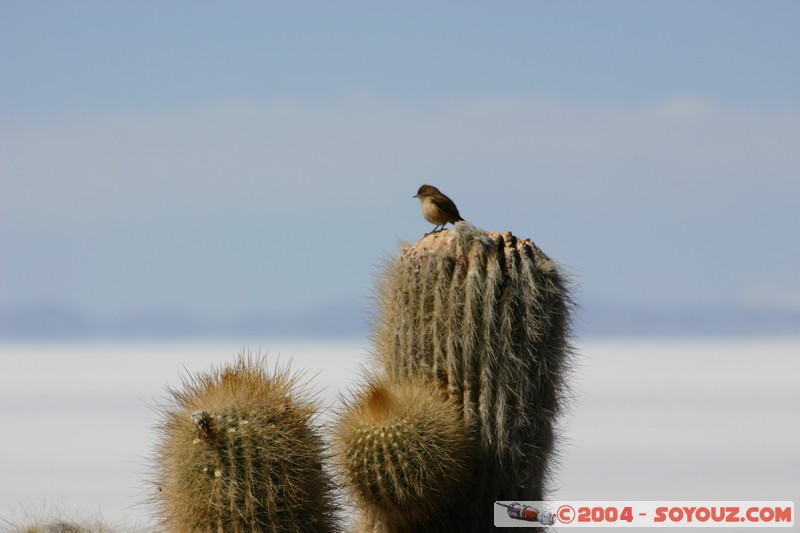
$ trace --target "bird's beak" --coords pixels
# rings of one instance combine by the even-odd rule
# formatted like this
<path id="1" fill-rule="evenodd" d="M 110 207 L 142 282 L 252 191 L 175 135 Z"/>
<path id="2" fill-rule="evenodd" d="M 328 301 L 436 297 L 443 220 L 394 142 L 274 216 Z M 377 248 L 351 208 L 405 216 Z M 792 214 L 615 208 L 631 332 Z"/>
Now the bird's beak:
<path id="1" fill-rule="evenodd" d="M 412 198 L 416 198 L 419 196 L 415 194 L 416 195 L 412 196 Z"/>

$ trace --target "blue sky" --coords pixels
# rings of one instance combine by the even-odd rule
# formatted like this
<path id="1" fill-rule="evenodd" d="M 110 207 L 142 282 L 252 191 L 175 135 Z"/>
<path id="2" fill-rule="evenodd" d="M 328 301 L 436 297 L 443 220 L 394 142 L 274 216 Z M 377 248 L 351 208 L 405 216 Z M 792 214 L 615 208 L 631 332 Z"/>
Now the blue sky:
<path id="1" fill-rule="evenodd" d="M 320 3 L 240 2 L 5 2 L 2 7 L 3 113 L 19 119 L 128 110 L 165 109 L 234 100 L 275 98 L 326 99 L 361 90 L 404 101 L 426 101 L 496 94 L 523 94 L 588 103 L 640 104 L 685 93 L 706 95 L 723 104 L 771 108 L 795 104 L 800 85 L 792 60 L 797 47 L 796 26 L 800 10 L 795 2 L 679 1 L 671 2 L 505 2 L 500 6 L 484 2 L 379 4 L 351 2 Z"/>
<path id="2" fill-rule="evenodd" d="M 795 2 L 679 1 L 666 2 L 338 3 L 241 2 L 16 2 L 0 3 L 0 307 L 61 305 L 102 317 L 168 310 L 222 318 L 250 312 L 292 313 L 335 302 L 369 297 L 376 269 L 401 240 L 412 242 L 429 230 L 412 196 L 421 183 L 434 183 L 456 201 L 464 217 L 479 226 L 531 238 L 575 276 L 579 300 L 648 307 L 728 305 L 800 309 L 800 249 L 797 245 L 800 189 L 800 33 L 800 4 Z"/>

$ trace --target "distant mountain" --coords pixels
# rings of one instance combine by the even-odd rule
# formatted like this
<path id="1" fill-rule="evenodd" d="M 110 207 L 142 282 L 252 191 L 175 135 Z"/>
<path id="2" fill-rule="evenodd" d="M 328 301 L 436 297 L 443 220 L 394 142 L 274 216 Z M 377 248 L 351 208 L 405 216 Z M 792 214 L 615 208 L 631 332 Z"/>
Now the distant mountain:
<path id="1" fill-rule="evenodd" d="M 61 339 L 84 338 L 93 336 L 95 328 L 91 320 L 81 313 L 73 309 L 59 306 L 27 306 L 15 308 L 0 309 L 0 338 L 23 339 L 27 338 L 46 339 Z"/>
<path id="2" fill-rule="evenodd" d="M 156 312 L 132 314 L 121 318 L 103 318 L 93 317 L 71 308 L 60 306 L 34 306 L 0 309 L 0 339 L 54 339 L 125 338 L 130 339 L 157 338 L 220 338 L 241 336 L 276 335 L 291 337 L 347 338 L 367 336 L 368 332 L 366 319 L 368 312 L 367 303 L 338 302 L 320 306 L 301 313 L 289 315 L 280 315 L 266 312 L 219 319 L 195 316 L 189 313 L 175 312 Z"/>
<path id="3" fill-rule="evenodd" d="M 590 337 L 605 336 L 723 336 L 750 335 L 800 335 L 800 310 L 777 308 L 754 308 L 718 305 L 681 307 L 655 307 L 611 305 L 602 303 L 587 303 L 581 305 L 575 315 L 575 329 L 577 334 Z"/>
<path id="4" fill-rule="evenodd" d="M 301 313 L 286 315 L 264 312 L 222 319 L 195 316 L 190 313 L 174 312 L 140 313 L 113 319 L 93 317 L 64 306 L 34 306 L 0 309 L 0 339 L 80 339 L 103 338 L 135 339 L 156 338 L 222 338 L 264 335 L 318 338 L 344 338 L 363 337 L 369 334 L 369 304 L 365 301 L 342 301 L 319 306 Z M 788 335 L 800 335 L 800 311 L 774 308 L 754 309 L 731 306 L 684 307 L 649 307 L 617 306 L 600 303 L 585 303 L 576 310 L 574 325 L 576 335 L 580 337 L 675 336 Z"/>

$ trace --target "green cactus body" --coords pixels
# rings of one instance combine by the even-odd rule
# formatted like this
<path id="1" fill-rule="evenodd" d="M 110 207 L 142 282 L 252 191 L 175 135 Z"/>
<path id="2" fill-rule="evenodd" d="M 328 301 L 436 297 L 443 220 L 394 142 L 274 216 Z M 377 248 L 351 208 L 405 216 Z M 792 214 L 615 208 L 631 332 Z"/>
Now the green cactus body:
<path id="1" fill-rule="evenodd" d="M 347 406 L 339 421 L 336 437 L 340 467 L 347 485 L 352 489 L 368 529 L 378 528 L 390 531 L 435 531 L 439 529 L 436 519 L 442 509 L 453 505 L 468 473 L 468 463 L 475 445 L 471 428 L 463 421 L 458 408 L 433 384 L 418 379 L 395 382 L 374 378 L 372 383 Z"/>
<path id="2" fill-rule="evenodd" d="M 183 532 L 204 532 L 329 531 L 337 529 L 336 511 L 330 479 L 323 470 L 324 451 L 322 441 L 310 424 L 316 408 L 315 404 L 298 396 L 294 389 L 295 380 L 286 370 L 278 370 L 271 376 L 263 369 L 263 362 L 241 357 L 234 365 L 195 376 L 184 384 L 183 391 L 171 390 L 174 405 L 165 409 L 165 421 L 162 427 L 162 441 L 157 460 L 159 494 L 157 498 L 160 516 L 167 531 Z"/>
<path id="3" fill-rule="evenodd" d="M 395 381 L 419 375 L 439 384 L 462 409 L 463 418 L 473 425 L 479 437 L 480 451 L 475 466 L 475 484 L 469 510 L 474 513 L 477 530 L 491 526 L 493 500 L 543 500 L 548 464 L 553 451 L 553 424 L 564 394 L 564 375 L 571 351 L 568 343 L 571 303 L 565 282 L 556 265 L 529 240 L 518 239 L 509 233 L 488 233 L 460 221 L 453 230 L 432 233 L 404 249 L 400 257 L 387 264 L 378 293 L 378 323 L 375 330 L 376 356 L 383 370 Z"/>

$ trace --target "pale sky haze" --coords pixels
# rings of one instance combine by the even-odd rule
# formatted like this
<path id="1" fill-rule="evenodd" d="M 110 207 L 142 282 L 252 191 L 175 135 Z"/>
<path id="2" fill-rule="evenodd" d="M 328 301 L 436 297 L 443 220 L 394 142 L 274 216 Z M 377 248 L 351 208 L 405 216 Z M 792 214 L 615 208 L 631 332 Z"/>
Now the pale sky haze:
<path id="1" fill-rule="evenodd" d="M 413 242 L 429 229 L 412 197 L 421 183 L 433 183 L 454 199 L 466 219 L 479 226 L 533 239 L 574 277 L 579 300 L 650 308 L 724 305 L 800 310 L 800 209 L 800 71 L 795 63 L 800 52 L 800 5 L 795 2 L 542 2 L 404 4 L 245 2 L 44 2 L 4 2 L 0 7 L 0 309 L 60 305 L 99 317 L 170 311 L 219 319 L 250 312 L 293 313 L 333 303 L 368 299 L 376 270 L 401 241 Z"/>

